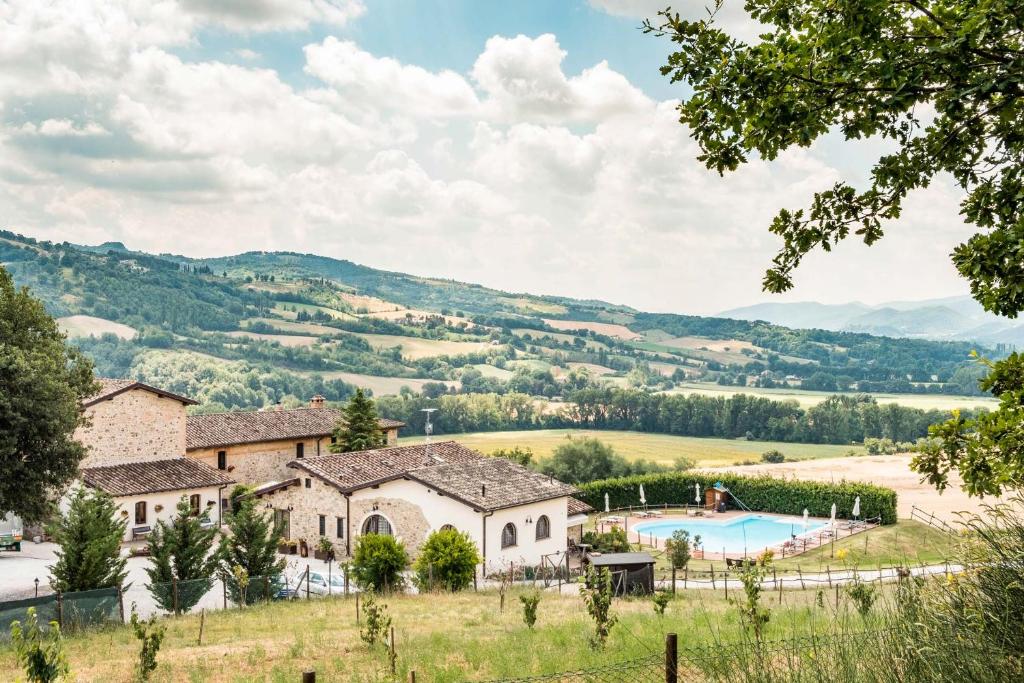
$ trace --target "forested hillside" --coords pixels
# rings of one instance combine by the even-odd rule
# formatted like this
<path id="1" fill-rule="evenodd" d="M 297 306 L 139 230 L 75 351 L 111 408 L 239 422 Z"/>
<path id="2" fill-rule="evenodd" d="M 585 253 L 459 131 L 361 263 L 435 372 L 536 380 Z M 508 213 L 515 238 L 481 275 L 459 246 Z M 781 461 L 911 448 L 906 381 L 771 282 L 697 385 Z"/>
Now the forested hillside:
<path id="1" fill-rule="evenodd" d="M 509 293 L 470 284 L 382 271 L 345 261 L 307 254 L 255 252 L 209 260 L 131 252 L 118 242 L 90 247 L 45 242 L 0 231 L 0 260 L 19 284 L 30 286 L 105 375 L 139 377 L 200 398 L 205 410 L 259 407 L 279 402 L 295 404 L 318 392 L 340 401 L 361 385 L 375 394 L 423 395 L 427 400 L 451 394 L 523 395 L 550 405 L 517 426 L 557 419 L 593 426 L 605 418 L 580 413 L 570 420 L 558 407 L 568 402 L 581 411 L 587 396 L 628 388 L 654 402 L 676 400 L 660 392 L 686 393 L 707 386 L 739 387 L 741 391 L 894 392 L 909 394 L 978 394 L 976 379 L 982 372 L 970 358 L 971 344 L 885 337 L 820 330 L 796 330 L 762 322 L 643 312 L 603 302 Z M 832 440 L 774 424 L 780 439 Z M 652 429 L 649 417 L 608 419 L 617 427 Z M 665 423 L 655 429 L 672 433 L 679 428 Z M 690 426 L 678 433 L 699 433 Z"/>

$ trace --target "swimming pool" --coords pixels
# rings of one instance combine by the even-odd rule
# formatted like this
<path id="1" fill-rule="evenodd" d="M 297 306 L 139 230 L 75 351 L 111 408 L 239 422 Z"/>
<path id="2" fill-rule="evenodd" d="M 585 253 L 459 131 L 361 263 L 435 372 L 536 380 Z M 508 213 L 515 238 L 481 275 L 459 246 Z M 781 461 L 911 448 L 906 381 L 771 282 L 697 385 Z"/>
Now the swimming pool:
<path id="1" fill-rule="evenodd" d="M 757 514 L 748 514 L 723 522 L 699 519 L 665 520 L 639 523 L 630 529 L 644 536 L 652 535 L 658 539 L 669 539 L 674 531 L 681 529 L 689 531 L 692 537 L 698 534 L 701 538 L 701 547 L 708 552 L 745 553 L 754 553 L 789 540 L 793 534 L 799 535 L 804 532 L 802 517 L 780 517 Z M 807 531 L 812 532 L 826 527 L 827 523 L 820 520 L 809 519 Z"/>

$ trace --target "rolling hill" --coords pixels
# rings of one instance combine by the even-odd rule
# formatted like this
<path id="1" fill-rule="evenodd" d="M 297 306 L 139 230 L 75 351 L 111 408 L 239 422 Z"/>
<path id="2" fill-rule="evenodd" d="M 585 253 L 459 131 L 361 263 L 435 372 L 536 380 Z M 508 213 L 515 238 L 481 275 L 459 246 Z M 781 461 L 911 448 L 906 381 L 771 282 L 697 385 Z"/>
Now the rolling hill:
<path id="1" fill-rule="evenodd" d="M 379 270 L 345 260 L 288 252 L 254 252 L 209 259 L 132 251 L 120 243 L 85 246 L 44 242 L 10 232 L 0 232 L 0 261 L 19 284 L 28 285 L 94 359 L 101 374 L 147 378 L 197 392 L 213 407 L 246 407 L 293 401 L 320 392 L 333 401 L 349 395 L 355 382 L 389 392 L 513 392 L 551 399 L 583 386 L 605 384 L 666 392 L 680 385 L 772 389 L 977 395 L 975 370 L 970 365 L 971 344 L 819 329 L 796 329 L 767 322 L 644 312 L 608 302 L 505 292 L 468 283 Z M 919 324 L 938 324 L 947 313 L 910 309 L 902 313 L 920 317 Z M 812 319 L 818 305 L 791 319 L 802 324 Z M 888 312 L 868 311 L 882 318 L 871 325 L 885 324 Z"/>

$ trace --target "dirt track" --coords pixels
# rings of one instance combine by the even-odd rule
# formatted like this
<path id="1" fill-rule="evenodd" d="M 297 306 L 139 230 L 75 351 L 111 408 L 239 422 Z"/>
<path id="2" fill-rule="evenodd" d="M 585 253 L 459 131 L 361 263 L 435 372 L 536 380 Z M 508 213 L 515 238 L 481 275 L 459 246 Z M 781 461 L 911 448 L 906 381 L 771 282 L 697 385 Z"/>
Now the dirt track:
<path id="1" fill-rule="evenodd" d="M 767 474 L 775 476 L 822 481 L 863 481 L 894 488 L 898 494 L 898 515 L 902 518 L 910 517 L 911 506 L 916 506 L 948 521 L 958 520 L 957 512 L 980 512 L 985 504 L 996 503 L 997 499 L 987 498 L 983 501 L 968 497 L 960 488 L 960 479 L 954 475 L 951 479 L 951 486 L 940 495 L 929 483 L 922 483 L 920 475 L 912 471 L 909 466 L 911 455 L 893 455 L 889 456 L 866 456 L 819 459 L 773 465 L 735 466 L 708 469 L 707 471 L 735 472 L 742 474 Z"/>

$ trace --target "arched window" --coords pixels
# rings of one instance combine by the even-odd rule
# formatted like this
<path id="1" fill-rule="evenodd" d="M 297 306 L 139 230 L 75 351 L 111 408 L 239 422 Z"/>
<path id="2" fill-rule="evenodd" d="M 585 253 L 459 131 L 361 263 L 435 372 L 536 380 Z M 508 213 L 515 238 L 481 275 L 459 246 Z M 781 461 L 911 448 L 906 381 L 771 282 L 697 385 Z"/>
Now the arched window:
<path id="1" fill-rule="evenodd" d="M 511 523 L 507 523 L 504 527 L 502 531 L 501 544 L 502 548 L 505 548 L 517 545 L 517 533 L 515 525 Z"/>
<path id="2" fill-rule="evenodd" d="M 550 521 L 547 515 L 541 515 L 538 519 L 536 525 L 536 540 L 540 540 L 549 538 L 551 533 L 550 526 Z"/>
<path id="3" fill-rule="evenodd" d="M 451 524 L 445 524 L 440 527 L 440 531 L 456 531 L 455 527 Z"/>
<path id="4" fill-rule="evenodd" d="M 393 535 L 393 530 L 389 521 L 381 515 L 377 514 L 373 514 L 364 521 L 362 529 L 362 534 L 376 534 L 389 536 Z"/>

